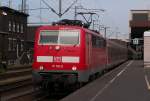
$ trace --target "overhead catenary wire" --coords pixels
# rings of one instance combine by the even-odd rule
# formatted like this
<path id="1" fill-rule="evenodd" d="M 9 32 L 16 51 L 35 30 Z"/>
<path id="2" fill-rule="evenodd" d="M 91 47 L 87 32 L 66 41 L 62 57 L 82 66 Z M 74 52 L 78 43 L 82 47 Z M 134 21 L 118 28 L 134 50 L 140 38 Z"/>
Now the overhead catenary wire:
<path id="1" fill-rule="evenodd" d="M 79 0 L 75 0 L 64 12 L 64 13 L 61 14 L 63 15 L 71 9 L 71 7 Z"/>
<path id="2" fill-rule="evenodd" d="M 75 0 L 63 13 L 62 10 L 62 0 L 59 0 L 59 12 L 58 12 L 52 7 L 44 0 L 41 1 L 54 13 L 60 17 L 62 17 L 65 13 L 69 11 L 70 9 L 78 0 Z"/>
<path id="3" fill-rule="evenodd" d="M 42 0 L 42 1 L 51 11 L 57 15 L 60 15 L 54 10 L 56 9 L 54 9 L 44 0 Z"/>
<path id="4" fill-rule="evenodd" d="M 98 17 L 94 16 L 94 19 L 99 19 L 99 15 L 96 13 L 92 13 L 95 12 L 103 12 L 106 10 L 102 9 L 92 9 L 84 8 L 83 6 L 78 9 L 82 9 L 82 11 L 89 11 L 87 12 L 92 14 L 91 17 L 93 14 L 98 15 L 96 16 Z M 70 10 L 74 9 L 76 9 L 72 7 L 74 3 L 78 1 L 76 0 L 74 2 L 68 1 L 67 4 L 68 2 L 67 6 L 68 4 L 72 4 L 63 12 L 64 11 L 60 12 L 57 12 L 55 7 L 55 10 L 54 8 L 52 9 L 56 11 L 54 12 L 56 12 L 58 16 L 61 16 Z M 39 6 L 41 7 L 39 8 L 35 8 L 29 9 L 29 11 L 40 10 L 38 9 L 43 10 L 52 10 L 48 7 Z M 86 22 L 90 21 L 92 24 L 92 21 L 90 17 L 86 20 Z M 47 5 L 45 6 L 49 5 L 49 1 L 48 0 L 46 1 Z M 63 4 L 63 9 L 66 8 L 66 4 L 64 6 Z M 84 15 L 86 16 L 83 18 L 86 19 L 85 17 L 88 17 L 88 15 Z M 52 7 L 50 8 L 54 7 L 51 5 L 53 4 L 52 2 L 50 6 Z M 43 19 L 42 18 L 40 15 L 40 19 Z M 53 2 L 53 1 L 54 0 L 50 1 Z M 41 22 L 43 21 L 40 20 L 40 21 Z M 58 14 L 61 13 L 63 14 Z"/>

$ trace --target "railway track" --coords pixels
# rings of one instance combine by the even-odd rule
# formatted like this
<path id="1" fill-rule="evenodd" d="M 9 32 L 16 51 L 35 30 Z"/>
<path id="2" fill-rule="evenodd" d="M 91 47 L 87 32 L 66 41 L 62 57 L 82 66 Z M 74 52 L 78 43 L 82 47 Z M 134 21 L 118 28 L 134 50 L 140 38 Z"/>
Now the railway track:
<path id="1" fill-rule="evenodd" d="M 52 91 L 52 93 L 48 92 L 50 93 L 46 93 L 45 91 L 41 92 L 43 91 L 39 89 L 38 90 L 34 90 L 34 97 L 35 99 L 31 101 L 58 101 L 64 97 L 72 93 L 73 91 L 74 90 L 68 91 L 68 89 L 64 88 L 63 90 L 57 91 Z"/>
<path id="2" fill-rule="evenodd" d="M 26 66 L 21 66 L 9 67 L 6 73 L 0 74 L 0 101 L 31 101 L 32 97 L 34 96 L 32 96 L 34 89 L 33 91 L 32 76 L 32 72 L 31 65 L 24 65 Z"/>
<path id="3" fill-rule="evenodd" d="M 63 96 L 65 92 L 64 90 L 63 94 L 61 91 L 61 93 L 59 92 L 47 93 L 44 91 L 40 89 L 36 89 L 36 91 L 34 88 L 34 92 L 33 99 L 32 101 L 59 101 Z"/>
<path id="4" fill-rule="evenodd" d="M 62 95 L 61 94 L 57 94 L 57 97 L 56 95 L 52 95 L 52 97 L 47 94 L 44 93 L 38 88 L 35 89 L 33 86 L 32 77 L 32 70 L 30 65 L 26 65 L 28 66 L 23 66 L 13 67 L 9 68 L 6 73 L 2 74 L 0 74 L 0 101 L 58 101 L 60 100 Z M 71 92 L 65 95 L 65 96 L 69 95 Z M 65 90 L 64 92 L 66 92 Z M 63 92 L 62 94 L 64 94 Z"/>

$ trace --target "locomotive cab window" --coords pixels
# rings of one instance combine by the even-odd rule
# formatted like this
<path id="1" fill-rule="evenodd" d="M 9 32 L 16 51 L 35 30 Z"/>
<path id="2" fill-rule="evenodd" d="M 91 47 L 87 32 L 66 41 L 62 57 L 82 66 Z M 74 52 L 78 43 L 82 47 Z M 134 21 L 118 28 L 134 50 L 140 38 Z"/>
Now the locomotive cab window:
<path id="1" fill-rule="evenodd" d="M 58 31 L 54 30 L 56 31 L 49 30 L 45 30 L 40 32 L 40 37 L 39 44 L 57 44 L 72 45 L 78 45 L 79 43 L 79 31 L 75 30 L 56 30 Z"/>
<path id="2" fill-rule="evenodd" d="M 40 34 L 40 39 L 39 43 L 42 44 L 46 44 L 50 43 L 55 44 L 58 42 L 58 32 L 56 31 L 41 31 Z"/>
<path id="3" fill-rule="evenodd" d="M 75 45 L 79 44 L 79 33 L 76 31 L 60 31 L 59 38 L 59 43 L 62 44 L 68 44 Z"/>

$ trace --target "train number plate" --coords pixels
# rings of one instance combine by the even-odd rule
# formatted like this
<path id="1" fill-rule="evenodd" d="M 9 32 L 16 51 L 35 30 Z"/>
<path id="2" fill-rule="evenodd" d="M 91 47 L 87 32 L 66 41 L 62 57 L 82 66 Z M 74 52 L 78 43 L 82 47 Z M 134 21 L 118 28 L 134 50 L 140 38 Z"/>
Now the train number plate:
<path id="1" fill-rule="evenodd" d="M 62 57 L 54 57 L 54 62 L 62 62 Z"/>

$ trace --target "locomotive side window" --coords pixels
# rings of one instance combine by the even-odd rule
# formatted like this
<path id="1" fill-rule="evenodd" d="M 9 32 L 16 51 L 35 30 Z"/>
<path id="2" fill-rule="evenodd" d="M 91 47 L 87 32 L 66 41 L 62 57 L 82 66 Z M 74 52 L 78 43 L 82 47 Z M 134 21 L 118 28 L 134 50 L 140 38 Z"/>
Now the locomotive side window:
<path id="1" fill-rule="evenodd" d="M 95 48 L 101 48 L 105 47 L 106 43 L 104 39 L 100 37 L 92 35 L 92 46 Z"/>
<path id="2" fill-rule="evenodd" d="M 105 39 L 101 38 L 101 44 L 102 42 L 101 47 L 106 47 L 106 43 Z"/>
<path id="3" fill-rule="evenodd" d="M 75 30 L 54 30 L 56 31 L 50 30 L 45 30 L 40 32 L 40 37 L 39 44 L 63 44 L 67 45 L 65 44 L 70 45 L 78 45 L 80 41 L 78 40 L 80 39 L 79 36 L 79 31 Z"/>
<path id="4" fill-rule="evenodd" d="M 97 46 L 97 37 L 93 35 L 92 36 L 92 47 L 96 48 Z"/>

